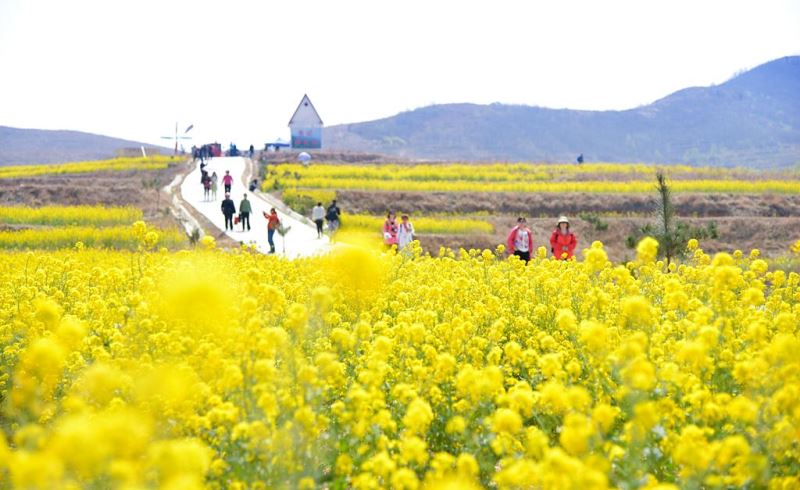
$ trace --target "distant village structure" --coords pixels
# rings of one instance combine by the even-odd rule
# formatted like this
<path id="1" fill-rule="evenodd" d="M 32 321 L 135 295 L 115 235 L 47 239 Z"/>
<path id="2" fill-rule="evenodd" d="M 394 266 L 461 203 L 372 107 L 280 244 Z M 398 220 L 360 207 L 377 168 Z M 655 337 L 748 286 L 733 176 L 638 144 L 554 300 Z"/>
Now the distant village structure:
<path id="1" fill-rule="evenodd" d="M 322 146 L 322 133 L 323 123 L 319 115 L 307 95 L 304 95 L 294 114 L 289 122 L 289 126 L 291 131 L 291 147 L 294 149 L 320 149 Z"/>

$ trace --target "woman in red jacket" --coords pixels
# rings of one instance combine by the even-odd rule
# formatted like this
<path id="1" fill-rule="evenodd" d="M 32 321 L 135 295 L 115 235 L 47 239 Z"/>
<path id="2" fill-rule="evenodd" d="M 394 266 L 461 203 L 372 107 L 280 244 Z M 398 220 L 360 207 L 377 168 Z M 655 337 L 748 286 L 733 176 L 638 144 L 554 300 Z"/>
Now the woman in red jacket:
<path id="1" fill-rule="evenodd" d="M 566 260 L 573 258 L 574 254 L 574 250 L 577 244 L 576 236 L 570 231 L 568 218 L 562 215 L 558 221 L 557 226 L 550 237 L 551 251 L 555 259 Z"/>

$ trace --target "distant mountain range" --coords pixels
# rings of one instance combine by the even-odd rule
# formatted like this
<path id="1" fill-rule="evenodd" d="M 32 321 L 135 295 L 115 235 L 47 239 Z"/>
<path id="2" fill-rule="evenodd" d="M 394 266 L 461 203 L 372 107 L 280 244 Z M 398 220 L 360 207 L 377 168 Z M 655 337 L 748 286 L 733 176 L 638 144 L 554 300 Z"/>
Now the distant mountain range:
<path id="1" fill-rule="evenodd" d="M 465 104 L 434 105 L 378 120 L 324 128 L 323 144 L 326 150 L 377 153 L 407 159 L 480 161 L 519 161 L 572 162 L 582 153 L 586 161 L 678 163 L 759 167 L 782 167 L 800 164 L 800 55 L 772 61 L 745 72 L 720 85 L 683 89 L 646 106 L 620 111 L 587 111 L 498 104 L 485 105 Z M 0 165 L 19 163 L 53 163 L 114 157 L 120 149 L 153 145 L 75 131 L 23 129 L 0 126 Z"/>
<path id="2" fill-rule="evenodd" d="M 171 152 L 171 149 L 154 147 L 154 145 L 77 131 L 25 129 L 0 126 L 0 165 L 20 164 L 61 163 L 73 161 L 95 160 L 115 157 L 122 149 L 156 148 L 163 153 Z"/>
<path id="3" fill-rule="evenodd" d="M 323 145 L 328 149 L 372 152 L 421 159 L 571 162 L 581 153 L 587 161 L 679 163 L 713 165 L 738 165 L 754 167 L 781 167 L 800 164 L 800 57 L 794 56 L 772 61 L 740 74 L 721 85 L 689 88 L 674 93 L 649 105 L 623 111 L 587 111 L 498 104 L 485 105 L 467 104 L 434 105 L 374 121 L 328 127 L 324 129 Z"/>

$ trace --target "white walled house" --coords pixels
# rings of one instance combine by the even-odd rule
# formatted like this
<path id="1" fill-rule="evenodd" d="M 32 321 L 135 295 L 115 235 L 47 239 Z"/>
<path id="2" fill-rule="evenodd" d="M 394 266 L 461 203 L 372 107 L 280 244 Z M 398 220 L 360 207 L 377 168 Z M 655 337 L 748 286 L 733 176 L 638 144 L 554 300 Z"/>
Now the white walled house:
<path id="1" fill-rule="evenodd" d="M 322 146 L 322 133 L 323 123 L 319 115 L 307 95 L 304 95 L 289 123 L 291 134 L 291 145 L 293 149 L 320 149 Z"/>

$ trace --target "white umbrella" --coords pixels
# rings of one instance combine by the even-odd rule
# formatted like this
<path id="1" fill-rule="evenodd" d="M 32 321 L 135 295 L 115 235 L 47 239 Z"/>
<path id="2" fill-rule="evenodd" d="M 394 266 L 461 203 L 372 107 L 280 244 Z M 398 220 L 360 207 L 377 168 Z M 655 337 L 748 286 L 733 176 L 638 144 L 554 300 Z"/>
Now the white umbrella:
<path id="1" fill-rule="evenodd" d="M 301 152 L 298 156 L 298 160 L 306 166 L 311 159 L 311 155 L 309 153 L 305 152 Z"/>

